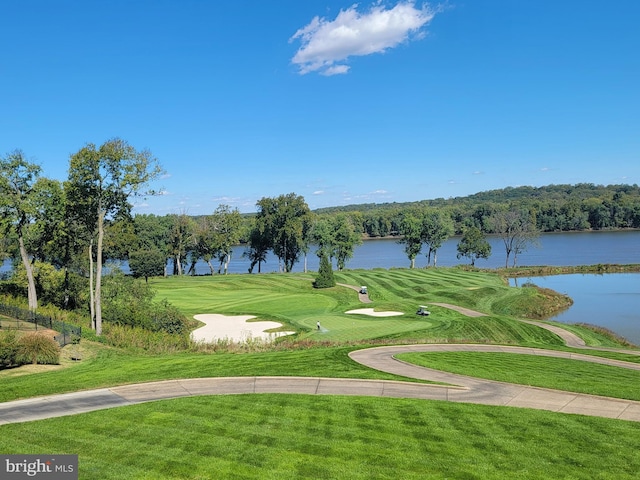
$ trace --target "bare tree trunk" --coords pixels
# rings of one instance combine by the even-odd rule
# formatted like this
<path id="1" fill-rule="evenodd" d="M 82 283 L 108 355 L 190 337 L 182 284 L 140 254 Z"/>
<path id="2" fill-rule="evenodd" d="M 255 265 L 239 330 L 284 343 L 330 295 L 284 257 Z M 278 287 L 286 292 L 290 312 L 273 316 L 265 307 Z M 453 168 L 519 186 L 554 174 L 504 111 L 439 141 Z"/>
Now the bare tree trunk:
<path id="1" fill-rule="evenodd" d="M 99 336 L 102 334 L 102 321 L 101 298 L 102 263 L 104 231 L 104 212 L 100 210 L 98 217 L 98 236 L 97 249 L 96 270 L 95 293 L 95 313 L 96 317 L 95 321 L 96 325 L 96 335 Z"/>
<path id="2" fill-rule="evenodd" d="M 89 258 L 89 275 L 90 297 L 90 309 L 91 327 L 94 331 L 96 329 L 96 325 L 95 321 L 96 317 L 95 311 L 94 280 L 95 276 L 93 260 L 93 239 L 91 239 L 88 250 Z"/>
<path id="3" fill-rule="evenodd" d="M 209 267 L 211 275 L 213 276 L 215 272 L 215 269 L 212 264 L 210 259 L 206 261 L 206 262 Z"/>
<path id="4" fill-rule="evenodd" d="M 24 244 L 24 240 L 21 233 L 18 238 L 19 242 L 19 247 L 21 256 L 26 272 L 28 283 L 28 307 L 30 311 L 35 312 L 37 308 L 37 294 L 36 290 L 34 277 L 33 266 L 30 261 Z"/>
<path id="5" fill-rule="evenodd" d="M 187 273 L 187 275 L 195 276 L 196 272 L 195 270 L 196 264 L 197 263 L 192 261 L 189 269 Z"/>
<path id="6" fill-rule="evenodd" d="M 230 262 L 231 256 L 228 252 L 225 257 L 224 268 L 224 274 L 226 275 L 228 272 L 228 267 Z"/>
<path id="7" fill-rule="evenodd" d="M 182 266 L 180 254 L 176 254 L 175 256 L 174 254 L 174 274 L 180 276 L 182 275 Z"/>

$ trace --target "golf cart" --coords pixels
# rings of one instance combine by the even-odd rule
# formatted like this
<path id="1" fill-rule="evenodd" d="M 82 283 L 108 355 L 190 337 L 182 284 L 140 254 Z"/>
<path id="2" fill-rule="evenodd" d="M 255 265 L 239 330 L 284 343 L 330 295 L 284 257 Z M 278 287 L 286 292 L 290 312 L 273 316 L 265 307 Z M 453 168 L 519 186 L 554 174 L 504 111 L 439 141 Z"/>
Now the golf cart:
<path id="1" fill-rule="evenodd" d="M 366 295 L 368 293 L 367 291 L 367 287 L 365 286 L 361 286 L 359 293 L 362 294 Z"/>
<path id="2" fill-rule="evenodd" d="M 426 316 L 430 315 L 430 313 L 427 309 L 427 306 L 419 306 L 419 308 L 417 312 L 416 313 L 417 315 Z"/>

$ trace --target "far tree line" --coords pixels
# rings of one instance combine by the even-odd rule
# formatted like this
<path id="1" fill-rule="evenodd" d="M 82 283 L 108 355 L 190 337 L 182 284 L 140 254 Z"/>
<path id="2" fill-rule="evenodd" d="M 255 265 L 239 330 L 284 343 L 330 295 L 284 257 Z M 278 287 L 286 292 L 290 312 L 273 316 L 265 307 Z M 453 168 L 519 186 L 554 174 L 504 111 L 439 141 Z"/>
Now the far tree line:
<path id="1" fill-rule="evenodd" d="M 438 248 L 453 235 L 460 235 L 458 258 L 467 257 L 471 263 L 492 253 L 484 235 L 497 234 L 504 242 L 507 266 L 534 241 L 540 231 L 640 227 L 640 189 L 636 186 L 551 186 L 541 190 L 511 189 L 457 199 L 429 201 L 401 204 L 351 206 L 311 211 L 303 197 L 292 193 L 260 199 L 256 205 L 256 214 L 246 215 L 227 205 L 220 205 L 209 215 L 132 215 L 131 199 L 138 195 L 154 195 L 147 185 L 163 172 L 156 159 L 146 150 L 137 150 L 117 137 L 99 146 L 88 144 L 70 156 L 68 180 L 58 181 L 44 177 L 39 166 L 29 161 L 19 149 L 0 158 L 0 220 L 3 234 L 0 251 L 3 257 L 15 259 L 15 273 L 24 277 L 30 310 L 37 310 L 39 294 L 52 289 L 46 275 L 54 271 L 62 279 L 54 301 L 63 308 L 77 308 L 80 301 L 79 289 L 87 289 L 92 326 L 100 335 L 102 312 L 102 269 L 107 259 L 128 260 L 133 276 L 145 278 L 168 274 L 167 266 L 172 265 L 174 275 L 193 274 L 197 261 L 205 261 L 212 274 L 227 272 L 234 245 L 245 245 L 245 254 L 250 260 L 249 273 L 260 272 L 269 251 L 278 257 L 281 272 L 289 272 L 299 262 L 314 254 L 342 269 L 364 237 L 397 236 L 413 269 L 417 254 L 424 252 L 430 265 L 436 266 Z"/>

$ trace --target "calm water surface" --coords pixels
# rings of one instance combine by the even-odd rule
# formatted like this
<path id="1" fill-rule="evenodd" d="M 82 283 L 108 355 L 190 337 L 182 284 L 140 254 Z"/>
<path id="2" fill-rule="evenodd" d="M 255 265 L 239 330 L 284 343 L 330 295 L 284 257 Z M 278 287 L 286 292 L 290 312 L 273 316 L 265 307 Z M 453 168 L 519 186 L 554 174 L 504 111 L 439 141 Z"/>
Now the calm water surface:
<path id="1" fill-rule="evenodd" d="M 568 295 L 575 301 L 570 308 L 550 320 L 571 323 L 587 323 L 605 327 L 624 337 L 636 345 L 640 345 L 640 274 L 634 273 L 620 273 L 618 274 L 572 274 L 543 277 L 532 277 L 528 279 L 519 278 L 509 280 L 512 286 L 516 284 L 521 285 L 526 281 L 530 281 L 535 284 Z"/>
<path id="2" fill-rule="evenodd" d="M 623 264 L 640 263 L 640 231 L 624 231 L 622 232 L 555 233 L 541 235 L 537 244 L 518 256 L 517 266 L 545 265 L 568 266 L 599 264 Z M 403 250 L 404 246 L 395 239 L 368 239 L 355 248 L 353 258 L 347 261 L 346 269 L 359 269 L 409 267 L 410 263 Z M 470 262 L 467 258 L 456 258 L 459 237 L 454 237 L 443 244 L 437 253 L 437 265 L 442 266 L 453 266 Z M 488 260 L 480 259 L 475 262 L 478 268 L 496 268 L 505 266 L 506 253 L 502 240 L 496 237 L 487 237 L 492 247 L 492 253 Z M 229 273 L 248 273 L 249 261 L 242 257 L 245 247 L 235 247 Z M 262 272 L 279 272 L 278 259 L 272 255 L 268 255 L 266 264 L 262 264 Z M 312 247 L 307 257 L 308 269 L 317 271 L 319 262 L 315 253 L 316 249 Z M 424 267 L 427 263 L 426 250 L 416 258 L 416 267 Z M 197 274 L 205 274 L 209 272 L 208 267 L 203 263 L 199 263 L 196 269 Z M 302 259 L 294 267 L 294 271 L 301 272 L 304 268 L 304 260 Z"/>

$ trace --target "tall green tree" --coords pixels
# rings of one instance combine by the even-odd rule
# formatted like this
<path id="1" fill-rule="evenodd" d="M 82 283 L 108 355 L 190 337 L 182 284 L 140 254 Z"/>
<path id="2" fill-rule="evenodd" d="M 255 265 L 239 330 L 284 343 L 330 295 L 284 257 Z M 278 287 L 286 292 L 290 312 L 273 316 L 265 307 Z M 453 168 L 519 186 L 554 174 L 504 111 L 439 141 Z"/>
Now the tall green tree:
<path id="1" fill-rule="evenodd" d="M 248 246 L 242 255 L 250 259 L 250 266 L 247 272 L 252 273 L 256 265 L 258 266 L 258 273 L 261 273 L 261 265 L 266 262 L 267 255 L 271 247 L 271 240 L 264 229 L 264 223 L 256 218 L 253 226 L 250 230 L 248 241 Z"/>
<path id="2" fill-rule="evenodd" d="M 332 223 L 333 227 L 333 250 L 337 265 L 338 270 L 343 270 L 345 266 L 346 261 L 353 257 L 353 253 L 356 245 L 362 243 L 361 235 L 357 232 L 356 228 L 351 221 L 346 215 L 342 214 L 335 217 Z"/>
<path id="3" fill-rule="evenodd" d="M 213 258 L 219 259 L 218 273 L 227 273 L 229 264 L 234 246 L 239 244 L 243 230 L 242 218 L 238 209 L 232 209 L 227 205 L 220 205 L 213 214 L 199 217 L 194 227 L 194 247 L 190 255 L 191 259 L 191 264 L 190 272 L 194 272 L 196 262 L 202 258 L 207 264 L 213 276 L 215 270 L 211 262 Z"/>
<path id="4" fill-rule="evenodd" d="M 35 260 L 50 263 L 59 268 L 65 268 L 64 251 L 65 237 L 69 234 L 66 219 L 66 201 L 62 182 L 42 177 L 39 177 L 34 187 L 33 200 L 37 206 L 34 217 L 29 225 L 29 234 L 27 240 L 27 248 Z"/>
<path id="5" fill-rule="evenodd" d="M 0 221 L 6 233 L 11 232 L 17 237 L 19 253 L 25 270 L 27 281 L 28 305 L 30 310 L 35 311 L 38 305 L 34 271 L 32 261 L 33 254 L 27 250 L 27 235 L 29 230 L 38 218 L 42 219 L 47 208 L 48 191 L 52 188 L 52 182 L 39 177 L 41 170 L 39 166 L 28 161 L 21 150 L 16 150 L 0 159 Z"/>
<path id="6" fill-rule="evenodd" d="M 148 277 L 159 276 L 164 274 L 166 262 L 166 257 L 164 253 L 158 249 L 148 249 L 146 250 L 137 250 L 129 253 L 129 266 L 134 278 L 144 278 L 146 283 L 148 281 Z"/>
<path id="7" fill-rule="evenodd" d="M 232 209 L 227 205 L 220 205 L 214 212 L 211 219 L 212 221 L 211 227 L 213 230 L 213 249 L 220 262 L 220 266 L 217 272 L 226 274 L 228 270 L 228 266 L 231 259 L 233 246 L 239 244 L 242 231 L 242 219 L 238 208 Z"/>
<path id="8" fill-rule="evenodd" d="M 157 161 L 147 149 L 139 151 L 123 140 L 116 138 L 107 141 L 97 148 L 94 144 L 88 144 L 70 157 L 68 200 L 73 206 L 73 211 L 77 219 L 82 222 L 90 235 L 88 248 L 90 281 L 90 298 L 92 325 L 98 335 L 102 334 L 102 320 L 101 289 L 105 222 L 120 215 L 129 215 L 132 207 L 128 200 L 132 196 L 154 193 L 145 189 L 150 181 L 159 176 L 162 171 Z"/>
<path id="9" fill-rule="evenodd" d="M 134 231 L 137 242 L 135 250 L 139 251 L 152 250 L 161 252 L 164 256 L 165 265 L 162 272 L 166 275 L 166 261 L 169 257 L 169 234 L 171 227 L 171 217 L 167 215 L 165 216 L 158 216 L 151 214 L 144 214 L 134 216 Z"/>
<path id="10" fill-rule="evenodd" d="M 422 248 L 422 221 L 416 214 L 408 213 L 403 218 L 400 224 L 400 233 L 402 237 L 398 242 L 404 245 L 404 251 L 410 261 L 410 268 L 415 268 L 415 260 Z"/>
<path id="11" fill-rule="evenodd" d="M 515 268 L 517 261 L 517 255 L 525 251 L 530 245 L 534 244 L 539 236 L 539 232 L 535 225 L 535 221 L 529 213 L 522 209 L 512 206 L 511 208 L 502 210 L 495 213 L 492 218 L 493 231 L 502 239 L 506 251 L 505 269 L 509 264 L 509 260 L 513 254 L 513 265 Z"/>
<path id="12" fill-rule="evenodd" d="M 331 264 L 327 256 L 324 252 L 320 252 L 320 259 L 318 275 L 314 283 L 314 288 L 327 288 L 334 287 L 336 284 L 335 278 L 332 269 Z"/>
<path id="13" fill-rule="evenodd" d="M 471 260 L 471 265 L 475 266 L 475 260 L 481 258 L 487 259 L 491 253 L 491 246 L 480 229 L 474 226 L 466 228 L 457 246 L 457 258 L 459 259 L 464 256 Z"/>
<path id="14" fill-rule="evenodd" d="M 257 202 L 258 212 L 256 219 L 259 228 L 269 239 L 271 248 L 282 264 L 285 272 L 290 272 L 304 250 L 304 246 L 308 239 L 311 223 L 311 212 L 303 197 L 290 192 L 290 194 L 282 195 L 275 198 L 264 197 Z"/>
<path id="15" fill-rule="evenodd" d="M 333 232 L 330 220 L 330 217 L 323 216 L 315 218 L 310 233 L 311 238 L 310 239 L 317 247 L 316 255 L 320 258 L 324 255 L 330 260 L 333 258 Z"/>
<path id="16" fill-rule="evenodd" d="M 338 214 L 331 217 L 321 217 L 315 220 L 311 229 L 310 236 L 310 241 L 317 245 L 318 249 L 316 253 L 321 259 L 324 254 L 328 258 L 329 262 L 335 257 L 338 270 L 344 269 L 345 264 L 348 259 L 352 258 L 355 247 L 362 242 L 361 236 L 358 232 L 351 219 L 346 214 Z"/>
<path id="17" fill-rule="evenodd" d="M 454 229 L 453 223 L 449 215 L 440 210 L 433 210 L 426 213 L 422 222 L 422 241 L 428 246 L 427 261 L 427 267 L 431 262 L 431 258 L 433 258 L 433 266 L 437 267 L 437 251 L 448 238 L 453 235 Z"/>
<path id="18" fill-rule="evenodd" d="M 170 216 L 170 226 L 168 234 L 168 252 L 173 262 L 173 275 L 182 275 L 189 255 L 193 253 L 196 248 L 197 243 L 194 233 L 196 228 L 193 219 L 184 213 Z"/>

